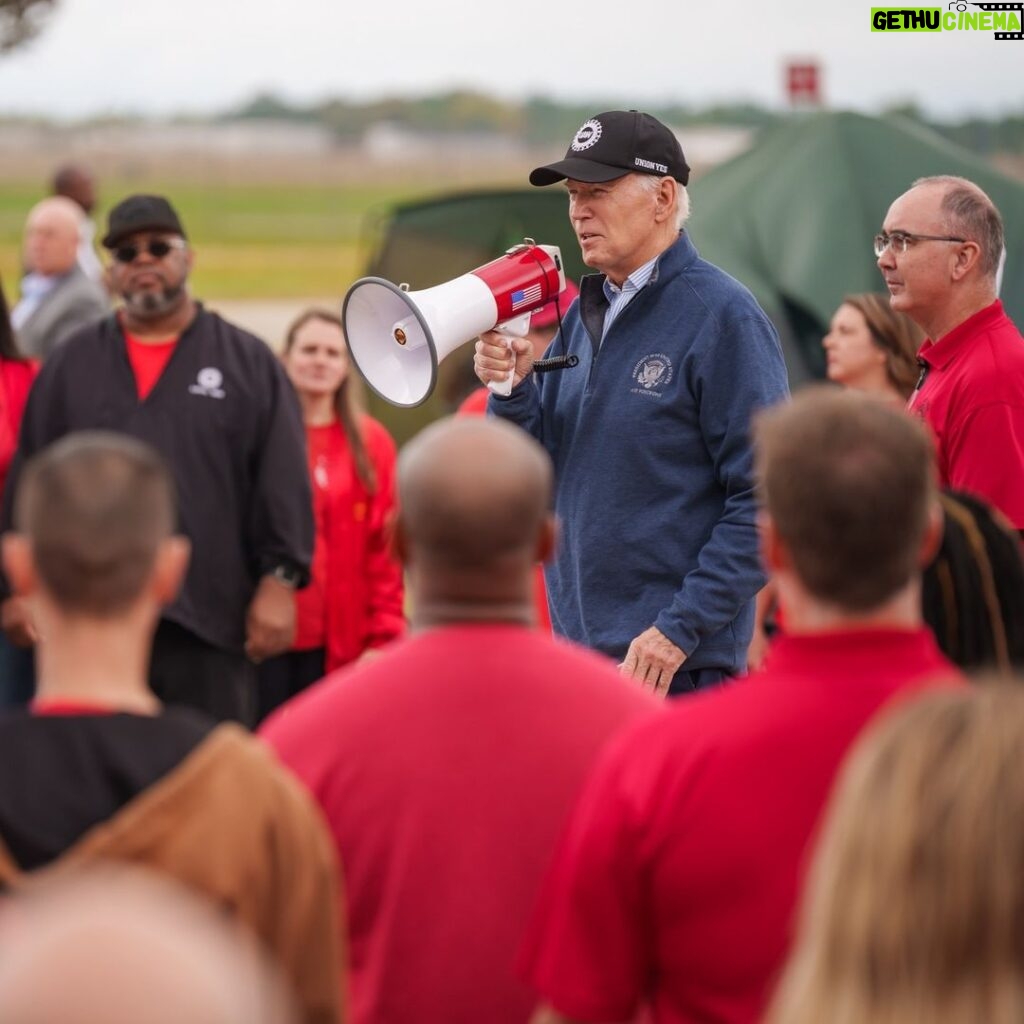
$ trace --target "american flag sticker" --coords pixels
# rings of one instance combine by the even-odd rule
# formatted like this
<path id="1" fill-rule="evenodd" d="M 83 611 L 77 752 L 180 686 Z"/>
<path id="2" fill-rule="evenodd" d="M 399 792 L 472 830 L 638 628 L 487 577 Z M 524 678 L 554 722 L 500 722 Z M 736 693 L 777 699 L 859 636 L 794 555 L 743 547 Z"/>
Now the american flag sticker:
<path id="1" fill-rule="evenodd" d="M 511 294 L 511 308 L 513 312 L 524 307 L 528 306 L 532 307 L 541 304 L 542 294 L 542 287 L 538 282 L 525 289 L 517 290 Z"/>

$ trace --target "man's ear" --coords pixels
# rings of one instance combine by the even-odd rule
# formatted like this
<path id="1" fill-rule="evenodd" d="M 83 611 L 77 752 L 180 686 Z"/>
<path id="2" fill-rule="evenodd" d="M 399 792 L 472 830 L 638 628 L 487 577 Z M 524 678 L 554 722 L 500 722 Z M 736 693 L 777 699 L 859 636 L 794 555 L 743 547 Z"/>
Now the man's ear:
<path id="1" fill-rule="evenodd" d="M 173 602 L 181 588 L 188 566 L 191 554 L 191 543 L 185 536 L 173 535 L 162 540 L 157 551 L 151 576 L 152 587 L 155 598 L 162 607 Z"/>
<path id="2" fill-rule="evenodd" d="M 535 555 L 535 562 L 546 563 L 551 560 L 555 552 L 558 540 L 559 532 L 558 520 L 553 512 L 549 512 L 545 517 L 538 534 Z"/>
<path id="3" fill-rule="evenodd" d="M 962 244 L 956 252 L 951 275 L 954 281 L 961 280 L 976 268 L 981 258 L 981 249 L 978 243 L 971 241 Z"/>
<path id="4" fill-rule="evenodd" d="M 0 539 L 0 552 L 2 556 L 3 567 L 14 593 L 20 596 L 28 596 L 36 591 L 38 583 L 31 543 L 24 535 L 14 532 L 6 532 Z"/>
<path id="5" fill-rule="evenodd" d="M 757 516 L 757 522 L 762 560 L 767 571 L 771 574 L 790 568 L 791 561 L 788 549 L 783 541 L 773 520 L 766 510 L 760 510 Z"/>
<path id="6" fill-rule="evenodd" d="M 679 186 L 675 179 L 670 176 L 660 178 L 659 188 L 656 194 L 657 201 L 655 215 L 656 222 L 661 222 L 671 216 L 676 206 L 677 195 Z"/>
<path id="7" fill-rule="evenodd" d="M 404 567 L 408 567 L 409 557 L 409 546 L 402 514 L 400 511 L 391 521 L 389 533 L 389 547 L 393 558 Z"/>

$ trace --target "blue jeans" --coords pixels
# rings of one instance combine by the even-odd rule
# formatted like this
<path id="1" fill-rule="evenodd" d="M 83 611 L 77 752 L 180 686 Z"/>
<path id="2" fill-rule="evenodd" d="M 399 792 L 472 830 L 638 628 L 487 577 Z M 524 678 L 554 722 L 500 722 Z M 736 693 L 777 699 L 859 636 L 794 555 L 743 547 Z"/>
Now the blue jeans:
<path id="1" fill-rule="evenodd" d="M 689 670 L 683 668 L 675 674 L 669 688 L 668 697 L 675 697 L 682 696 L 719 685 L 733 678 L 731 673 L 724 669 L 714 668 L 708 668 Z"/>

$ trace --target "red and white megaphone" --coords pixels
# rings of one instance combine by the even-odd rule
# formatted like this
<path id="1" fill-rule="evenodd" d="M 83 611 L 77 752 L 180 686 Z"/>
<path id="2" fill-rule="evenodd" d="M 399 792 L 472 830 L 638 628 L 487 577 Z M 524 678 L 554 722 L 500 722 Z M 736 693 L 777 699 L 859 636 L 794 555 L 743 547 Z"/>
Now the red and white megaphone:
<path id="1" fill-rule="evenodd" d="M 419 406 L 429 397 L 436 383 L 438 363 L 458 347 L 482 333 L 496 328 L 510 335 L 525 335 L 531 313 L 545 305 L 565 288 L 565 277 L 559 249 L 526 239 L 498 259 L 443 284 L 420 291 L 409 291 L 407 285 L 396 285 L 382 278 L 366 277 L 354 283 L 345 296 L 342 315 L 350 356 L 372 390 L 391 404 L 404 407 Z M 498 393 L 509 394 L 512 373 L 506 382 L 488 385 Z"/>

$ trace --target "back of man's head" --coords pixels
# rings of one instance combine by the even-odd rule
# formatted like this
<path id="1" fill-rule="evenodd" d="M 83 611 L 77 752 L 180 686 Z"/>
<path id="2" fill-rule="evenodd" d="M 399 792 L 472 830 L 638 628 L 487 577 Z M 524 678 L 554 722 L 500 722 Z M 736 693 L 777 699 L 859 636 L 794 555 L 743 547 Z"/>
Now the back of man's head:
<path id="1" fill-rule="evenodd" d="M 404 447 L 399 462 L 400 524 L 408 561 L 459 574 L 474 574 L 485 580 L 499 569 L 529 573 L 549 511 L 552 487 L 552 468 L 545 451 L 520 429 L 496 420 L 467 418 L 442 420 L 425 429 Z"/>
<path id="2" fill-rule="evenodd" d="M 104 618 L 118 615 L 138 599 L 152 571 L 160 543 L 172 533 L 175 519 L 173 483 L 160 455 L 146 445 L 123 435 L 99 432 L 74 433 L 50 446 L 28 464 L 19 484 L 14 511 L 15 528 L 29 540 L 40 585 L 59 608 L 70 614 Z"/>
<path id="3" fill-rule="evenodd" d="M 113 866 L 46 879 L 8 898 L 10 904 L 0 909 L 0 1022 L 15 1024 L 294 1024 L 297 1018 L 291 998 L 276 970 L 256 943 L 198 895 L 171 880 L 136 869 Z"/>
<path id="4" fill-rule="evenodd" d="M 975 182 L 951 174 L 920 178 L 914 181 L 912 189 L 934 189 L 947 232 L 952 236 L 964 238 L 977 244 L 979 248 L 978 272 L 982 277 L 995 280 L 1005 246 L 1004 228 L 1001 215 L 992 200 Z"/>
<path id="5" fill-rule="evenodd" d="M 755 424 L 755 445 L 762 502 L 778 536 L 788 552 L 793 572 L 812 598 L 856 615 L 871 611 L 898 594 L 919 572 L 922 547 L 936 499 L 931 444 L 922 426 L 905 413 L 873 397 L 850 390 L 815 385 L 798 393 L 790 404 L 764 412 Z"/>
<path id="6" fill-rule="evenodd" d="M 83 165 L 71 163 L 60 166 L 54 174 L 52 182 L 52 191 L 54 195 L 67 197 L 76 203 L 87 215 L 91 213 L 96 204 L 96 191 L 95 180 L 91 171 Z"/>

